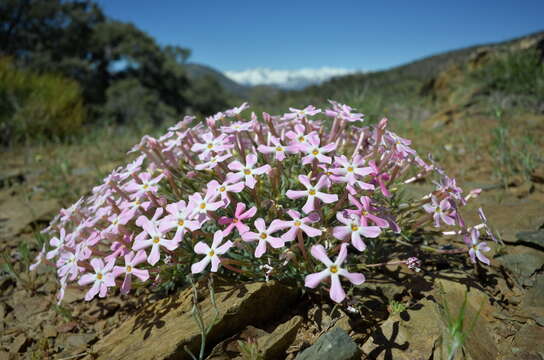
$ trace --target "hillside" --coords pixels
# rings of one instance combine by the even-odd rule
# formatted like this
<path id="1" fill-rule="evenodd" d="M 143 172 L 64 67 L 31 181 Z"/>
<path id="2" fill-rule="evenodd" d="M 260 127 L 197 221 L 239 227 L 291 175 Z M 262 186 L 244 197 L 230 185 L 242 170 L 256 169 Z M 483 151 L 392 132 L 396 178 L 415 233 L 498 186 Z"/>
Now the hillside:
<path id="1" fill-rule="evenodd" d="M 205 65 L 193 63 L 189 63 L 185 65 L 185 67 L 189 79 L 193 80 L 197 80 L 208 76 L 213 78 L 218 81 L 221 86 L 229 93 L 243 98 L 247 97 L 250 91 L 250 87 L 240 84 L 232 80 L 227 77 L 221 72 L 210 67 Z"/>
<path id="2" fill-rule="evenodd" d="M 291 105 L 307 103 L 321 103 L 332 98 L 347 101 L 366 99 L 367 105 L 376 101 L 377 96 L 381 98 L 378 102 L 382 105 L 392 101 L 396 103 L 412 102 L 421 100 L 419 95 L 428 95 L 429 88 L 440 74 L 456 67 L 466 73 L 465 65 L 472 64 L 470 70 L 483 64 L 494 57 L 515 53 L 525 49 L 532 48 L 542 55 L 544 51 L 544 31 L 498 43 L 476 45 L 431 56 L 389 69 L 373 72 L 336 77 L 319 85 L 311 86 L 300 91 L 292 91 L 279 94 L 277 99 L 278 103 Z"/>

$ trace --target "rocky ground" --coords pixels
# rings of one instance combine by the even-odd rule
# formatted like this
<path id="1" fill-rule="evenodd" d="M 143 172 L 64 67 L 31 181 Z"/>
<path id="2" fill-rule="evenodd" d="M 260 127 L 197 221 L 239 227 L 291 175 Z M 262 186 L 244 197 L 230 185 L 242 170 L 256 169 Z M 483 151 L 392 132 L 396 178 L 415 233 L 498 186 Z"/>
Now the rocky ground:
<path id="1" fill-rule="evenodd" d="M 274 282 L 239 285 L 228 284 L 218 277 L 213 280 L 217 307 L 212 304 L 206 284 L 197 284 L 198 292 L 196 301 L 203 314 L 204 324 L 212 324 L 206 340 L 208 359 L 242 358 L 247 359 L 443 359 L 451 340 L 446 311 L 457 316 L 467 293 L 464 329 L 467 337 L 457 359 L 544 359 L 544 187 L 544 167 L 542 163 L 527 177 L 508 177 L 506 182 L 494 175 L 490 144 L 482 141 L 470 152 L 470 139 L 454 143 L 455 134 L 486 134 L 494 120 L 481 114 L 477 123 L 464 123 L 464 113 L 446 123 L 428 127 L 428 133 L 413 135 L 415 148 L 433 148 L 438 142 L 447 145 L 441 156 L 444 167 L 452 170 L 467 189 L 481 187 L 483 191 L 470 207 L 473 212 L 481 205 L 506 246 L 494 246 L 490 267 L 473 266 L 463 258 L 425 257 L 422 272 L 411 272 L 395 265 L 366 274 L 368 279 L 353 296 L 363 310 L 353 313 L 346 305 L 333 307 L 325 294 L 306 294 L 289 285 Z M 201 339 L 200 330 L 191 313 L 195 301 L 190 288 L 162 298 L 154 291 L 141 289 L 130 297 L 115 296 L 84 303 L 81 289 L 69 288 L 62 306 L 55 306 L 56 283 L 53 271 L 42 266 L 33 274 L 25 270 L 37 251 L 34 236 L 71 197 L 64 191 L 51 192 L 51 183 L 79 192 L 97 179 L 88 175 L 98 168 L 111 168 L 116 164 L 111 158 L 91 168 L 72 168 L 64 178 L 55 175 L 48 162 L 27 164 L 22 153 L 13 152 L 4 157 L 0 179 L 0 249 L 12 268 L 4 267 L 0 276 L 0 359 L 189 359 L 185 347 L 197 353 Z M 544 118 L 524 117 L 527 121 L 518 127 L 544 135 Z M 415 196 L 428 193 L 431 185 L 423 183 L 412 186 L 408 191 Z M 441 122 L 440 113 L 427 120 L 429 124 Z M 79 154 L 75 152 L 73 162 L 77 164 Z"/>

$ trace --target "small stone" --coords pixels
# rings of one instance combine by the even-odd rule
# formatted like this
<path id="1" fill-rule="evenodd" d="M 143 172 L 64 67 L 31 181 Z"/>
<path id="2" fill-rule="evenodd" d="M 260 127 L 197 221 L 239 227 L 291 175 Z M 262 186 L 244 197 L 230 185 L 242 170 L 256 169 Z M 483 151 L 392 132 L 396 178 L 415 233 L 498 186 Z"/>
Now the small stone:
<path id="1" fill-rule="evenodd" d="M 24 352 L 26 348 L 29 344 L 30 346 L 31 339 L 29 339 L 26 335 L 22 334 L 19 334 L 14 340 L 10 348 L 10 353 L 14 353 L 15 354 L 20 352 Z"/>
<path id="2" fill-rule="evenodd" d="M 96 334 L 73 334 L 66 337 L 66 343 L 67 347 L 72 349 L 74 350 L 78 350 L 86 348 L 90 342 L 91 343 L 95 338 L 96 340 Z"/>
<path id="3" fill-rule="evenodd" d="M 303 320 L 299 314 L 287 321 L 281 324 L 270 334 L 259 338 L 257 344 L 265 359 L 276 359 L 283 358 L 285 351 L 294 340 L 297 332 Z"/>
<path id="4" fill-rule="evenodd" d="M 43 329 L 43 337 L 49 338 L 50 337 L 56 337 L 58 333 L 57 328 L 51 325 L 45 325 Z"/>
<path id="5" fill-rule="evenodd" d="M 295 360 L 351 360 L 360 359 L 360 350 L 346 332 L 338 327 L 336 327 L 320 337 L 313 345 L 306 349 L 297 356 Z"/>

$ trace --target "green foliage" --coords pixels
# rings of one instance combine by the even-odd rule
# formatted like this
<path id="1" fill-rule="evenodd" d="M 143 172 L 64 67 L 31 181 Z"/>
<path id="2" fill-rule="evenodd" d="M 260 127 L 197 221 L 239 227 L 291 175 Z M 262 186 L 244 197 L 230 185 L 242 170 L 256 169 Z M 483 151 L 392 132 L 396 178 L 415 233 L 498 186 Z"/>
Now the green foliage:
<path id="1" fill-rule="evenodd" d="M 508 94 L 534 96 L 544 99 L 544 64 L 536 50 L 531 48 L 526 50 L 509 52 L 506 56 L 501 56 L 471 73 L 472 79 L 482 83 L 485 87 L 495 91 L 499 91 Z"/>
<path id="2" fill-rule="evenodd" d="M 389 303 L 388 309 L 391 314 L 399 314 L 405 311 L 406 311 L 407 307 L 406 304 L 403 303 L 395 300 L 391 300 L 390 305 Z"/>
<path id="3" fill-rule="evenodd" d="M 499 122 L 498 126 L 492 130 L 492 137 L 491 148 L 493 156 L 494 168 L 494 175 L 501 180 L 504 187 L 507 187 L 514 176 L 518 175 L 528 181 L 532 173 L 542 159 L 541 152 L 538 145 L 532 135 L 528 132 L 520 136 L 511 136 L 510 122 L 506 119 L 502 111 L 497 110 L 495 114 Z"/>
<path id="4" fill-rule="evenodd" d="M 152 89 L 144 87 L 137 78 L 129 78 L 115 81 L 107 90 L 107 101 L 103 108 L 103 117 L 110 123 L 134 125 L 141 130 L 147 124 L 158 124 L 164 121 L 169 122 L 173 122 L 176 117 L 176 110 L 161 101 L 158 93 Z"/>
<path id="5" fill-rule="evenodd" d="M 63 76 L 44 75 L 40 84 L 36 81 L 23 88 L 25 94 L 36 85 L 41 86 L 32 92 L 42 92 L 34 105 L 29 105 L 10 126 L 9 132 L 2 129 L 7 138 L 20 134 L 42 134 L 44 125 L 37 118 L 47 118 L 55 103 L 42 102 L 51 98 L 64 104 L 80 94 L 89 111 L 89 122 L 97 122 L 102 115 L 106 115 L 106 120 L 138 125 L 139 130 L 144 123 L 154 125 L 176 119 L 190 110 L 207 115 L 226 107 L 229 100 L 216 81 L 208 79 L 191 82 L 186 71 L 186 62 L 190 55 L 190 50 L 175 46 L 161 46 L 150 36 L 132 24 L 116 21 L 107 17 L 97 3 L 91 0 L 2 0 L 0 4 L 0 57 L 9 56 L 18 67 L 28 69 L 41 74 L 59 74 Z M 71 125 L 78 126 L 82 104 L 76 102 L 70 108 L 54 109 L 73 117 Z M 72 131 L 68 121 L 63 121 L 52 131 L 47 128 L 48 135 L 61 136 Z M 0 116 L 11 118 L 15 110 L 1 109 Z M 5 83 L 3 91 L 18 91 L 14 83 Z M 4 107 L 15 108 L 13 101 L 4 100 Z M 69 81 L 64 78 L 76 80 L 81 89 Z M 33 94 L 24 98 L 35 98 Z M 44 103 L 49 107 L 44 110 Z"/>
<path id="6" fill-rule="evenodd" d="M 85 119 L 86 114 L 81 95 L 81 90 L 77 82 L 70 80 L 58 75 L 48 74 L 39 74 L 16 68 L 8 58 L 2 58 L 0 62 L 0 143 L 8 143 L 42 137 L 63 137 L 76 133 L 81 127 Z"/>
<path id="7" fill-rule="evenodd" d="M 466 339 L 473 331 L 480 314 L 482 307 L 481 307 L 467 325 L 468 319 L 466 318 L 468 295 L 468 290 L 465 292 L 463 301 L 456 316 L 453 314 L 451 309 L 445 296 L 445 291 L 440 283 L 439 295 L 440 294 L 442 298 L 440 310 L 446 326 L 447 332 L 445 338 L 445 342 L 447 353 L 447 359 L 451 360 L 455 359 L 457 353 L 464 348 Z"/>

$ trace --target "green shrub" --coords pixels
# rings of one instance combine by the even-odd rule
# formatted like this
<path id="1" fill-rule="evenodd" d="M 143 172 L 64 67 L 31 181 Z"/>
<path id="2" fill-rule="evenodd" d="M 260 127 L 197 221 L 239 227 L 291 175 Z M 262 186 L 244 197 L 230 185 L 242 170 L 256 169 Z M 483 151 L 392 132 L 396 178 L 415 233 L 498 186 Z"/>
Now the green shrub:
<path id="1" fill-rule="evenodd" d="M 64 137 L 76 133 L 85 121 L 86 113 L 83 103 L 80 87 L 78 83 L 58 75 L 50 74 L 38 74 L 15 67 L 9 58 L 2 58 L 0 62 L 0 143 L 7 144 L 25 140 L 43 138 Z"/>
<path id="2" fill-rule="evenodd" d="M 138 129 L 142 130 L 153 125 L 158 125 L 162 123 L 173 123 L 177 118 L 177 114 L 175 109 L 162 102 L 159 94 L 154 89 L 148 88 L 143 86 L 138 79 L 132 78 L 127 78 L 114 81 L 108 88 L 106 92 L 106 102 L 103 108 L 102 117 L 111 124 L 119 124 L 133 126 Z"/>
<path id="3" fill-rule="evenodd" d="M 484 83 L 487 88 L 507 94 L 516 95 L 534 96 L 541 99 L 544 98 L 544 64 L 541 60 L 539 55 L 535 49 L 529 49 L 525 50 L 512 52 L 505 56 L 499 57 L 475 71 L 471 75 L 473 79 Z"/>

